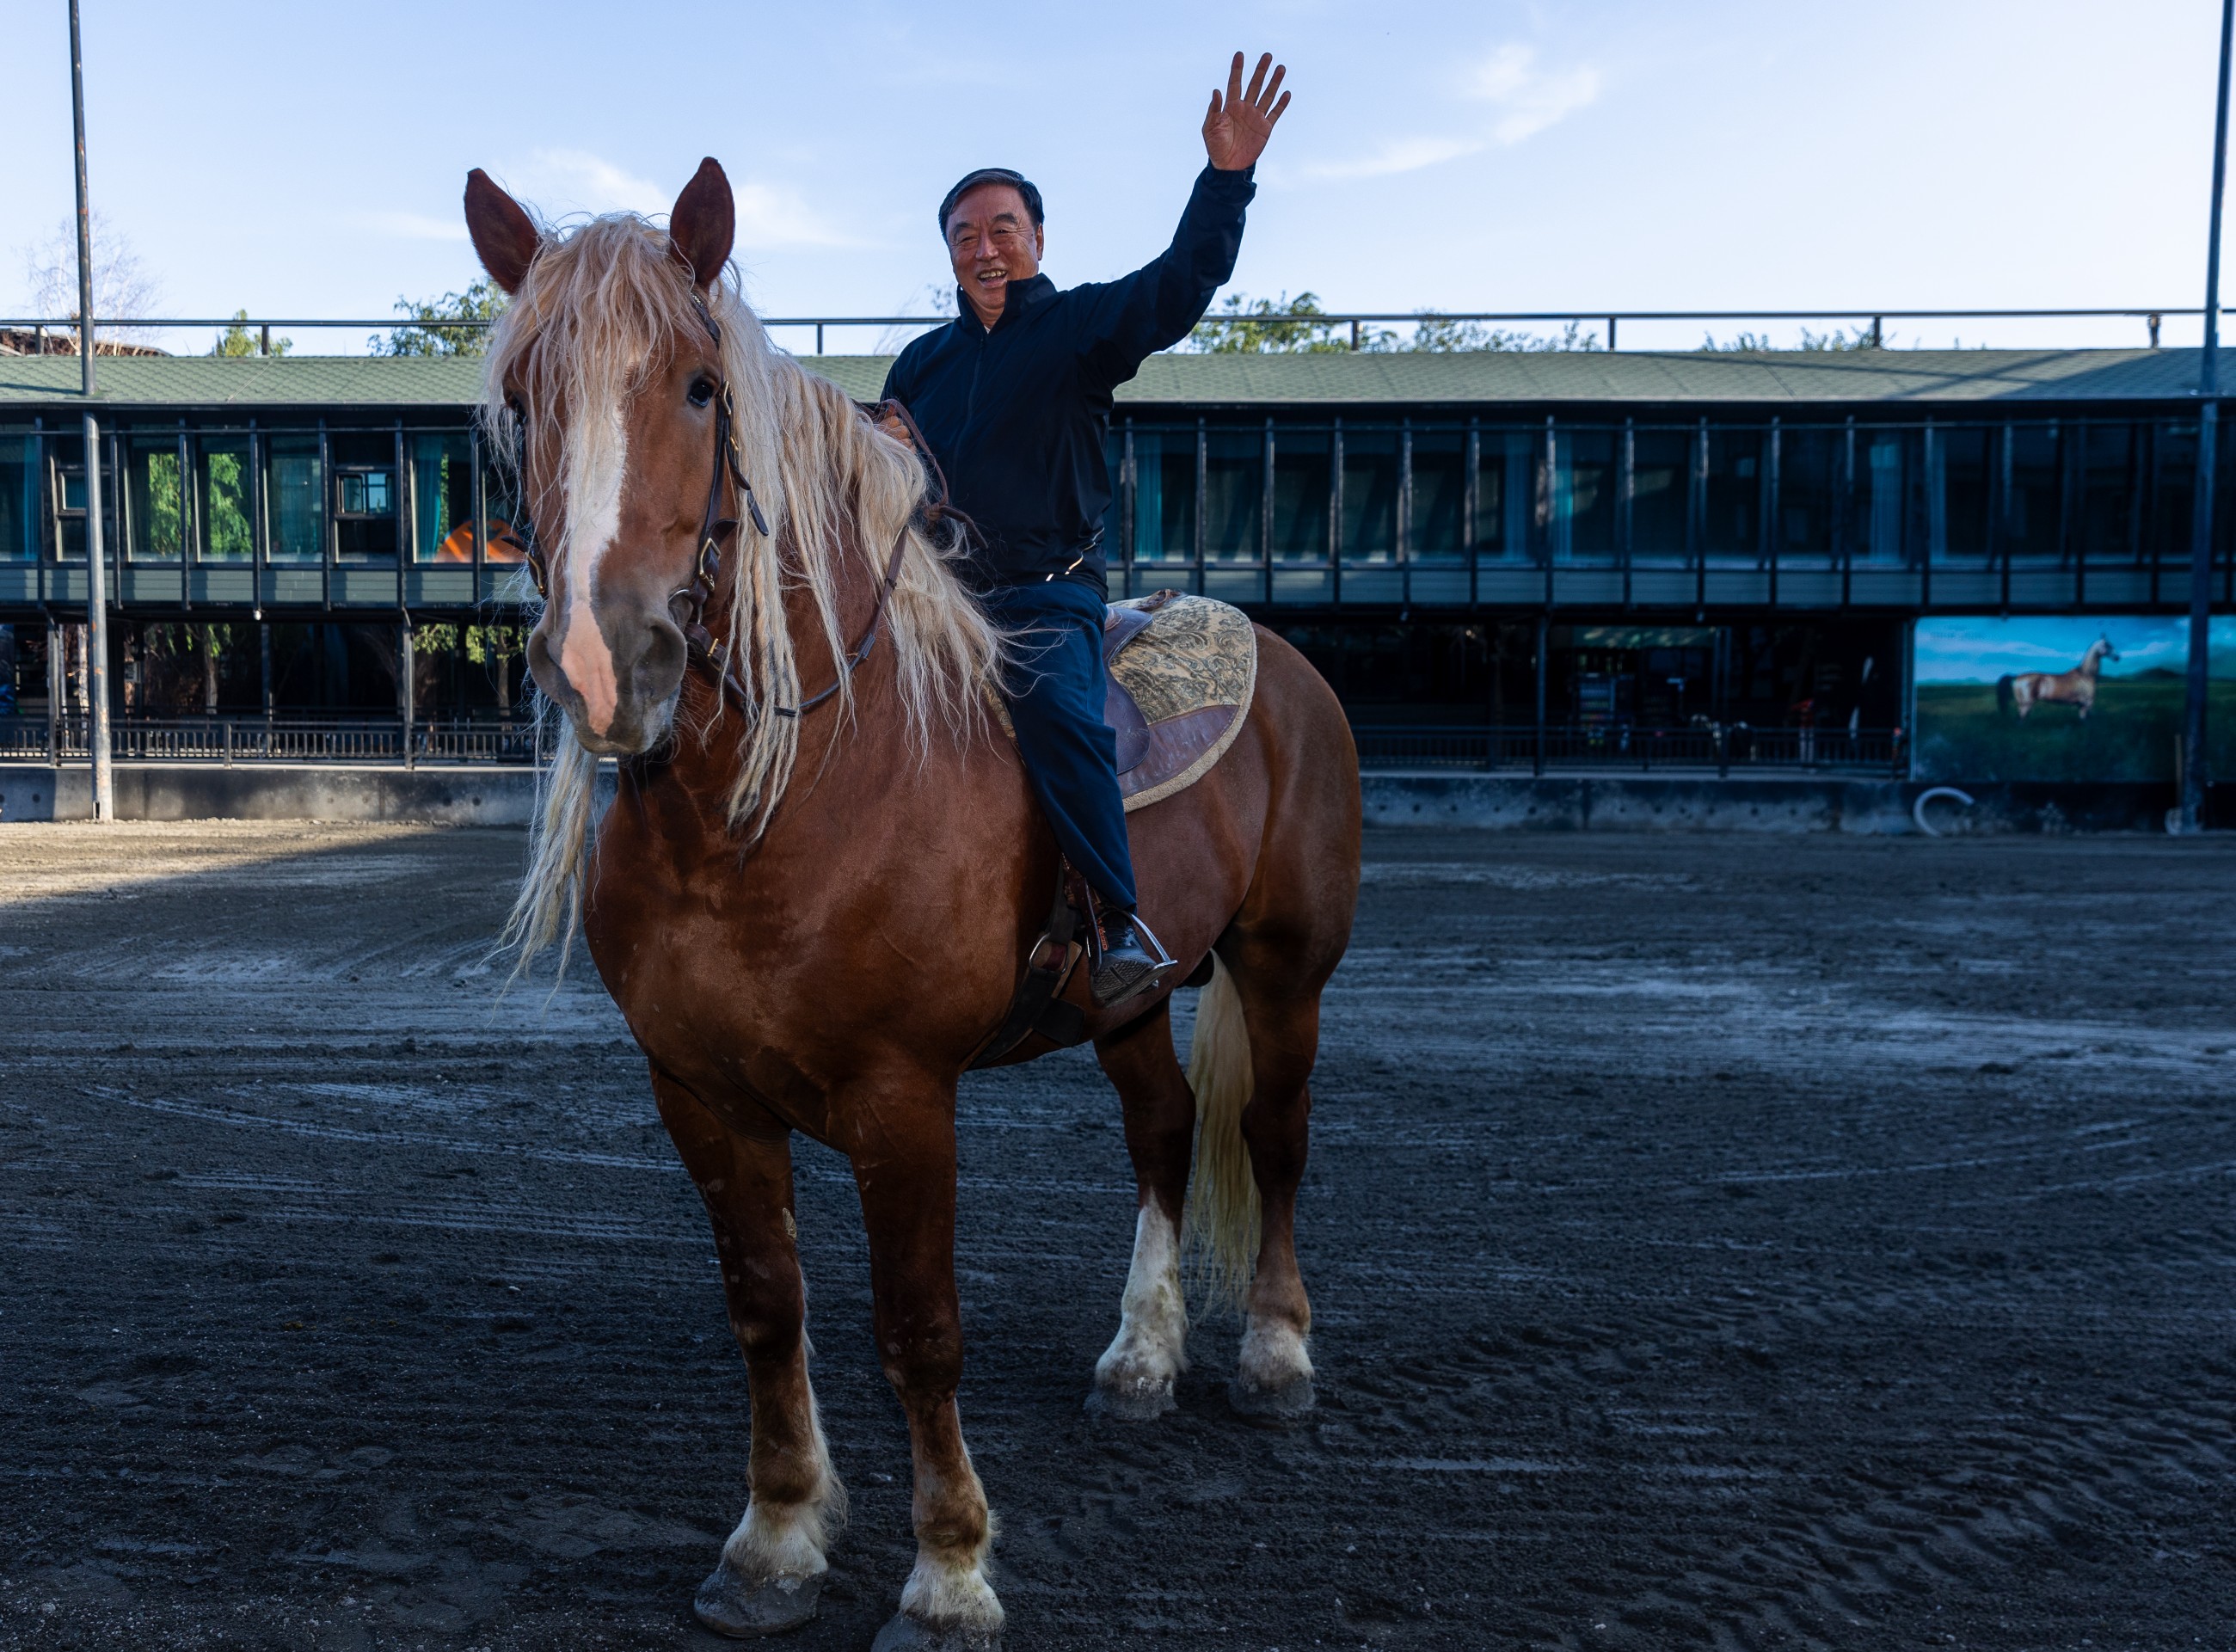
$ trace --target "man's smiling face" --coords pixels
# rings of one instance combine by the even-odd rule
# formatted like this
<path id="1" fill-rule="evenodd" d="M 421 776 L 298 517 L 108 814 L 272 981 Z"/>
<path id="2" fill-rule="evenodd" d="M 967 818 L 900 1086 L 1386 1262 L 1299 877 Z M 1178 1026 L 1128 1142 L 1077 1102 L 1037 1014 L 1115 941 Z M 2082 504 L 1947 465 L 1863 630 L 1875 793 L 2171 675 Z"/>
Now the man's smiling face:
<path id="1" fill-rule="evenodd" d="M 1009 184 L 990 182 L 970 190 L 958 200 L 944 227 L 956 279 L 983 325 L 990 329 L 1003 311 L 1008 282 L 1026 280 L 1038 273 L 1044 244 L 1043 232 L 1035 224 L 1020 192 Z"/>

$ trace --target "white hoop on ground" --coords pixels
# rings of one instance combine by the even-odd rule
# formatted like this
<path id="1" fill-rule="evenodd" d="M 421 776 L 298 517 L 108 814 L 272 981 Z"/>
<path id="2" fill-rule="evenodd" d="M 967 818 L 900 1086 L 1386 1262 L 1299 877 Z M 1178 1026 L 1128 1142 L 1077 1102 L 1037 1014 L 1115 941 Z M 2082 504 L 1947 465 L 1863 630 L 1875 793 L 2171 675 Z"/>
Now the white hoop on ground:
<path id="1" fill-rule="evenodd" d="M 1925 805 L 1935 799 L 1944 797 L 1953 799 L 1966 808 L 1975 806 L 1975 799 L 1956 787 L 1932 787 L 1920 794 L 1914 801 L 1912 811 L 1913 819 L 1920 832 L 1928 836 L 1937 837 L 1944 835 L 1928 822 L 1925 813 Z"/>

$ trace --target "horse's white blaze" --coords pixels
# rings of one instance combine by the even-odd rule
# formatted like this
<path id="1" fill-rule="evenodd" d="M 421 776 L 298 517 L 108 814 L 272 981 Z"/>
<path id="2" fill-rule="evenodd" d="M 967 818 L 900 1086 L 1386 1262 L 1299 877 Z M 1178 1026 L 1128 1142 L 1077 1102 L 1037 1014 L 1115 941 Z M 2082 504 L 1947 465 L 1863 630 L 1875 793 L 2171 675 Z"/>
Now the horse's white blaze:
<path id="1" fill-rule="evenodd" d="M 1180 1277 L 1178 1234 L 1173 1223 L 1153 1200 L 1143 1204 L 1137 1215 L 1136 1238 L 1121 1303 L 1121 1324 L 1115 1339 L 1096 1366 L 1096 1381 L 1102 1388 L 1145 1399 L 1168 1392 L 1176 1375 L 1187 1368 L 1186 1340 L 1188 1320 Z"/>
<path id="2" fill-rule="evenodd" d="M 627 431 L 621 407 L 617 404 L 599 415 L 578 419 L 570 436 L 567 484 L 566 604 L 559 663 L 568 681 L 582 697 L 588 723 L 594 733 L 602 734 L 609 728 L 617 710 L 618 693 L 613 659 L 595 613 L 594 597 L 597 568 L 618 536 L 621 503 L 627 468 Z"/>
<path id="3" fill-rule="evenodd" d="M 1286 1322 L 1251 1314 L 1242 1339 L 1237 1370 L 1238 1380 L 1246 1387 L 1265 1392 L 1279 1392 L 1299 1381 L 1311 1379 L 1313 1373 L 1304 1336 Z"/>

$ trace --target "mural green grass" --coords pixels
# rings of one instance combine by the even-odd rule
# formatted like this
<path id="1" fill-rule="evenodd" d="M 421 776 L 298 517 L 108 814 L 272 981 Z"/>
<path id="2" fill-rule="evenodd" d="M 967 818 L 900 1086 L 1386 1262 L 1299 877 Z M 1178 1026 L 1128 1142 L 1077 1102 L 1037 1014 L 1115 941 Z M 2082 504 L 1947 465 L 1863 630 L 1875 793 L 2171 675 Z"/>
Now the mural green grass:
<path id="1" fill-rule="evenodd" d="M 1972 781 L 2172 781 L 2175 772 L 2174 752 L 2183 718 L 2185 686 L 2180 676 L 2154 672 L 2133 677 L 2106 677 L 2099 685 L 2095 707 L 2085 721 L 2068 705 L 2039 705 L 2023 720 L 1998 708 L 1995 687 L 1989 684 L 1918 684 L 1914 773 L 1917 779 L 1948 783 Z M 2212 770 L 2217 775 L 2236 774 L 2236 681 L 2222 680 L 2212 683 L 2207 713 Z"/>

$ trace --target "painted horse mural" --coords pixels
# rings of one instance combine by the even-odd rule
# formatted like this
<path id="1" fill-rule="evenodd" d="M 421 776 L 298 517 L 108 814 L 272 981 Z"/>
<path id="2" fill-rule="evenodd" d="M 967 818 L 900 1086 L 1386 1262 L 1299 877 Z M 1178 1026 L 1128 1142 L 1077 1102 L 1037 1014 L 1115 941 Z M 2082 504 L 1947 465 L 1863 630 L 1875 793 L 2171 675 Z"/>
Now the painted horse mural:
<path id="1" fill-rule="evenodd" d="M 2075 668 L 2062 673 L 2005 674 L 1996 684 L 1998 710 L 2015 711 L 2018 718 L 2024 721 L 2037 704 L 2065 704 L 2075 707 L 2079 720 L 2086 720 L 2095 701 L 2102 662 L 2117 662 L 2121 657 L 2106 636 L 2100 636 Z"/>
<path id="2" fill-rule="evenodd" d="M 1003 1612 L 986 1575 L 992 1523 L 957 1410 L 963 1355 L 954 1266 L 957 1081 L 1003 1022 L 1059 882 L 1057 852 L 990 706 L 1005 643 L 956 577 L 958 530 L 926 510 L 927 474 L 913 451 L 772 344 L 726 273 L 734 228 L 731 187 L 709 159 L 676 200 L 665 231 L 631 214 L 552 231 L 477 170 L 464 198 L 475 248 L 510 303 L 491 343 L 483 417 L 494 445 L 517 453 L 530 563 L 545 599 L 528 651 L 542 695 L 564 716 L 510 932 L 524 959 L 580 936 L 647 1058 L 654 1102 L 710 1216 L 731 1321 L 750 1375 L 750 1497 L 694 1605 L 703 1622 L 734 1636 L 781 1631 L 812 1617 L 844 1508 L 811 1386 L 789 1144 L 800 1131 L 850 1160 L 870 1245 L 876 1348 L 911 1432 L 917 1557 L 879 1648 L 996 1645 Z M 1128 817 L 1145 908 L 1203 991 L 1188 1073 L 1174 1056 L 1167 987 L 1109 1011 L 1082 1001 L 1079 1027 L 1117 1091 L 1138 1187 L 1134 1250 L 1114 1339 L 1095 1368 L 1089 1405 L 1134 1420 L 1169 1411 L 1186 1356 L 1185 1241 L 1236 1267 L 1243 1326 L 1233 1399 L 1243 1412 L 1296 1412 L 1312 1403 L 1309 1304 L 1292 1244 L 1323 988 L 1346 947 L 1358 885 L 1360 802 L 1352 739 L 1332 691 L 1294 649 L 1259 630 L 1254 694 L 1238 737 L 1200 780 Z M 620 760 L 616 800 L 594 822 L 593 780 L 602 754 Z M 1036 1033 L 1007 1060 L 1056 1047 Z"/>

